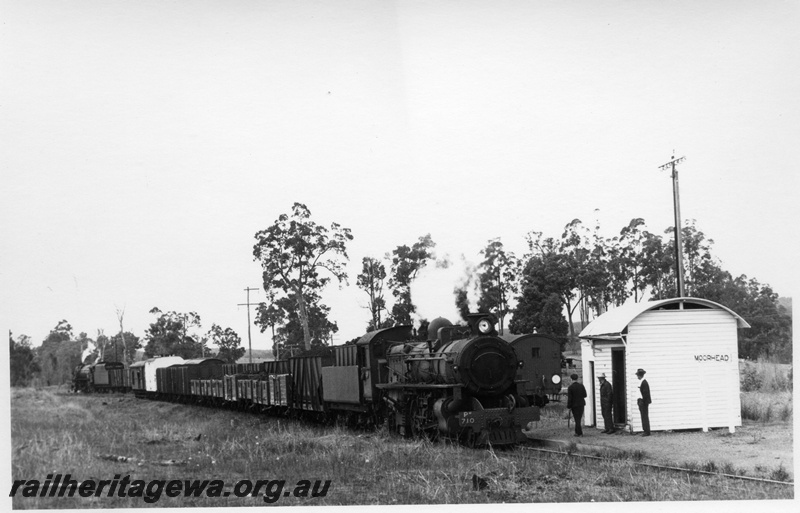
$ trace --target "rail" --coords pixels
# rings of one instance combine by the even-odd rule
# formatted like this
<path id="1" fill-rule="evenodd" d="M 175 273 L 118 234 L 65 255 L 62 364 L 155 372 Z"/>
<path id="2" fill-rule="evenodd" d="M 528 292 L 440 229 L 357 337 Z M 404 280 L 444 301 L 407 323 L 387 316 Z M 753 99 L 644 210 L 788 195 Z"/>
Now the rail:
<path id="1" fill-rule="evenodd" d="M 522 446 L 520 449 L 547 453 L 564 455 L 589 459 L 617 462 L 624 462 L 634 464 L 640 466 L 653 468 L 661 470 L 665 470 L 714 476 L 720 476 L 728 478 L 745 480 L 766 483 L 794 486 L 794 481 L 783 481 L 733 474 L 692 469 L 635 461 L 628 459 L 623 459 L 577 453 L 526 446 Z"/>

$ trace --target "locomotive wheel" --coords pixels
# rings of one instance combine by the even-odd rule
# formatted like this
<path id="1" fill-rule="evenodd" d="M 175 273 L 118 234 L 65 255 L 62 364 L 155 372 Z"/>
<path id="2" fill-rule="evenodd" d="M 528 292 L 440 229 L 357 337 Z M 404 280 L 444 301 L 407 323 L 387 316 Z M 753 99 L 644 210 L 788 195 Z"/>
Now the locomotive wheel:
<path id="1" fill-rule="evenodd" d="M 406 426 L 405 433 L 408 438 L 419 438 L 422 433 L 422 424 L 418 416 L 419 403 L 417 399 L 413 399 L 408 403 L 408 407 L 406 415 Z"/>
<path id="2" fill-rule="evenodd" d="M 406 433 L 408 437 L 415 438 L 424 438 L 430 441 L 436 441 L 439 433 L 437 425 L 427 407 L 421 407 L 419 400 L 415 398 L 409 402 L 408 409 L 406 416 Z"/>

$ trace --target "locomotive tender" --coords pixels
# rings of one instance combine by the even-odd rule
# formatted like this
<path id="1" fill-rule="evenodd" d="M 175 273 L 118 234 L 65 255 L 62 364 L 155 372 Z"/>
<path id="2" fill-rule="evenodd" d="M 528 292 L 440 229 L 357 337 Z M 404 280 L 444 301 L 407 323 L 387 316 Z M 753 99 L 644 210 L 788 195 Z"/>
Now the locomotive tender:
<path id="1" fill-rule="evenodd" d="M 434 439 L 442 435 L 470 446 L 515 444 L 526 439 L 523 431 L 531 421 L 539 420 L 540 407 L 548 402 L 547 396 L 560 391 L 560 345 L 545 335 L 499 336 L 495 329 L 497 318 L 492 314 L 470 314 L 467 326 L 455 326 L 445 319 L 436 319 L 429 324 L 428 341 L 411 340 L 412 326 L 397 326 L 367 333 L 354 344 L 322 348 L 287 360 L 248 364 L 224 364 L 221 360 L 210 358 L 185 361 L 177 357 L 156 358 L 132 365 L 130 381 L 137 395 L 151 398 L 267 412 L 307 418 L 322 422 L 339 422 L 355 427 L 368 428 L 383 425 L 404 436 Z"/>
<path id="2" fill-rule="evenodd" d="M 80 391 L 87 392 L 99 392 L 103 393 L 112 392 L 126 392 L 130 387 L 128 370 L 125 365 L 119 362 L 109 362 L 102 361 L 91 364 L 80 364 L 74 369 L 72 390 L 76 392 Z"/>

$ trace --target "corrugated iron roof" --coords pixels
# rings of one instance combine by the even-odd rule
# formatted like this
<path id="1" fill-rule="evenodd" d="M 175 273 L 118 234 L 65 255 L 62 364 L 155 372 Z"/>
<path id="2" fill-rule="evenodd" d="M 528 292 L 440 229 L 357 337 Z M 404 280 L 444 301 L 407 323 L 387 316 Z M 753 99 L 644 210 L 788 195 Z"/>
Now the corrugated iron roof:
<path id="1" fill-rule="evenodd" d="M 736 319 L 738 328 L 749 328 L 750 326 L 743 318 L 728 308 L 718 303 L 706 299 L 690 297 L 682 297 L 637 303 L 628 303 L 602 314 L 583 329 L 578 338 L 619 338 L 627 326 L 637 317 L 647 311 L 661 309 L 667 306 L 681 303 L 716 309 L 724 310 L 731 314 Z"/>

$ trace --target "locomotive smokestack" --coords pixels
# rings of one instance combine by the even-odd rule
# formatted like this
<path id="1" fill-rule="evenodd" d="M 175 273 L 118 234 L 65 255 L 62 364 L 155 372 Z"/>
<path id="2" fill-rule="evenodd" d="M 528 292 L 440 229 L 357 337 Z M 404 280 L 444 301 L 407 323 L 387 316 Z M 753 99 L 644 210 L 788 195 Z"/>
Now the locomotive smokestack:
<path id="1" fill-rule="evenodd" d="M 491 313 L 471 313 L 466 317 L 473 334 L 480 335 L 496 335 L 497 333 L 495 326 L 497 324 L 498 320 L 497 316 Z"/>

